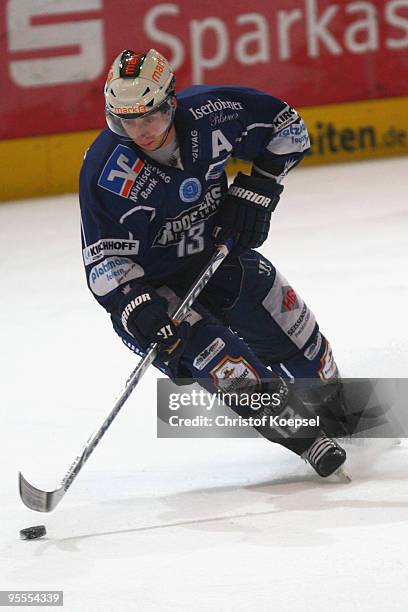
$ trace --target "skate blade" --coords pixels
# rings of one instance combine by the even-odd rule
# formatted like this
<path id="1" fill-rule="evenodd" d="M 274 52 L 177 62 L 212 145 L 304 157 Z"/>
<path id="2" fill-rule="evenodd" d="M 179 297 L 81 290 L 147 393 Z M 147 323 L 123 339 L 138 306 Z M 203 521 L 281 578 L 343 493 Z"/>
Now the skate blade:
<path id="1" fill-rule="evenodd" d="M 337 470 L 336 470 L 335 474 L 342 482 L 347 483 L 347 484 L 352 482 L 352 480 L 348 473 L 345 471 L 343 467 L 341 467 Z"/>

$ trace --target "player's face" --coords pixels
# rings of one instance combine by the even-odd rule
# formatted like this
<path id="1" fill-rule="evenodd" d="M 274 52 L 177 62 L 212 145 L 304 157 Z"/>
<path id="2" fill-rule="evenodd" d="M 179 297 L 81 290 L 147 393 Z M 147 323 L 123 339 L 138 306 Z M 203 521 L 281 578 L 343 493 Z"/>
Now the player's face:
<path id="1" fill-rule="evenodd" d="M 169 129 L 173 117 L 171 111 L 163 112 L 159 111 L 147 116 L 135 119 L 122 119 L 122 125 L 131 139 L 139 146 L 145 150 L 150 151 L 154 150 L 164 143 L 163 139 Z"/>

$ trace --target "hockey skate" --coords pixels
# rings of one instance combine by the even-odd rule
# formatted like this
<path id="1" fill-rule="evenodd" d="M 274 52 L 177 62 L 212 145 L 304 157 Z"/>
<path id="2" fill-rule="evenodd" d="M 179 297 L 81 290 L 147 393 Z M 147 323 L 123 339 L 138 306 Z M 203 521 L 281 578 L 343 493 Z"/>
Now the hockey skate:
<path id="1" fill-rule="evenodd" d="M 334 440 L 330 438 L 323 432 L 312 444 L 307 451 L 303 454 L 303 458 L 311 465 L 318 475 L 325 478 L 333 474 L 337 475 L 343 480 L 350 482 L 350 477 L 346 474 L 342 468 L 347 456 L 345 450 Z"/>

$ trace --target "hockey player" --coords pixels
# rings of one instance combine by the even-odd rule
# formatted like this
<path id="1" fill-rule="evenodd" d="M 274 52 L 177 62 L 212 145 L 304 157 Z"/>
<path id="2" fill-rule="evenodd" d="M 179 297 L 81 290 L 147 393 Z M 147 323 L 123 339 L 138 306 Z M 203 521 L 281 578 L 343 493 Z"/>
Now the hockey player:
<path id="1" fill-rule="evenodd" d="M 300 162 L 311 145 L 303 119 L 289 104 L 263 92 L 242 87 L 195 86 L 175 94 L 175 77 L 166 58 L 154 49 L 142 54 L 127 50 L 117 56 L 108 74 L 104 92 L 107 125 L 86 153 L 80 178 L 83 254 L 88 285 L 95 298 L 109 313 L 115 330 L 127 346 L 142 356 L 153 341 L 160 345 L 155 365 L 174 380 L 181 378 L 197 380 L 211 392 L 250 389 L 278 391 L 282 400 L 278 411 L 305 416 L 303 404 L 292 398 L 281 378 L 310 379 L 310 388 L 322 405 L 335 402 L 337 391 L 337 369 L 329 343 L 319 329 L 314 314 L 275 266 L 254 249 L 262 245 L 268 236 L 271 217 L 282 195 L 284 176 Z M 307 460 L 322 477 L 332 474 L 345 462 L 346 452 L 323 430 L 306 431 L 302 436 L 289 431 L 280 436 L 269 427 L 259 429 L 266 438 L 277 441 Z M 232 252 L 214 275 L 183 321 L 174 321 L 169 316 L 219 244 L 232 235 L 234 239 Z M 231 157 L 253 162 L 250 176 L 239 172 L 228 189 L 225 167 Z M 249 415 L 238 403 L 231 407 L 244 417 Z"/>

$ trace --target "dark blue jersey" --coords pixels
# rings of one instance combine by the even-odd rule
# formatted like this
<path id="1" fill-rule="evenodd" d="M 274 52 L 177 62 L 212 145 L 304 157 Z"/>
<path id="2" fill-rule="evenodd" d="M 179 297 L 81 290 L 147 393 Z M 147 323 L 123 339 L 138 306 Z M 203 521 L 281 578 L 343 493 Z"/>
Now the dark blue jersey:
<path id="1" fill-rule="evenodd" d="M 286 103 L 268 94 L 248 88 L 196 86 L 180 92 L 175 117 L 175 124 L 183 169 L 157 163 L 131 141 L 122 139 L 108 129 L 103 130 L 86 153 L 80 177 L 80 197 L 82 225 L 83 256 L 89 288 L 97 300 L 112 313 L 137 279 L 156 285 L 169 276 L 180 275 L 189 268 L 193 259 L 212 249 L 211 235 L 219 202 L 227 190 L 226 163 L 230 157 L 253 162 L 253 173 L 280 182 L 289 169 L 299 162 L 310 145 L 306 128 L 295 110 Z"/>

